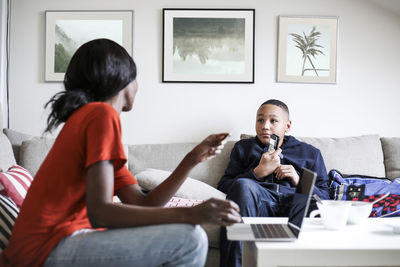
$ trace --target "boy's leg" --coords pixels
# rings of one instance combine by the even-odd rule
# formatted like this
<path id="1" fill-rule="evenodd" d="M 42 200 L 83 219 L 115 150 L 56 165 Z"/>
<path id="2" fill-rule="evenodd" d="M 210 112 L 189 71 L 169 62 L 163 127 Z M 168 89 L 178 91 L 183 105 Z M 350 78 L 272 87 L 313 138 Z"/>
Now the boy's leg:
<path id="1" fill-rule="evenodd" d="M 118 266 L 141 266 L 145 267 L 152 266 L 203 266 L 206 259 L 208 244 L 207 237 L 202 227 L 185 224 L 169 224 L 167 225 L 160 225 L 143 227 L 112 229 L 104 231 L 94 231 L 64 238 L 54 250 L 50 254 L 45 264 L 46 267 L 83 266 L 107 267 Z"/>
<path id="2" fill-rule="evenodd" d="M 278 211 L 278 193 L 265 188 L 257 182 L 251 179 L 245 178 L 240 178 L 235 181 L 228 193 L 226 198 L 235 202 L 239 205 L 241 217 L 261 217 L 276 216 L 276 212 Z M 227 240 L 226 228 L 222 226 L 220 236 L 220 250 L 221 254 L 220 263 L 220 267 L 237 267 L 241 266 L 241 259 L 242 243 L 239 241 L 231 241 Z"/>

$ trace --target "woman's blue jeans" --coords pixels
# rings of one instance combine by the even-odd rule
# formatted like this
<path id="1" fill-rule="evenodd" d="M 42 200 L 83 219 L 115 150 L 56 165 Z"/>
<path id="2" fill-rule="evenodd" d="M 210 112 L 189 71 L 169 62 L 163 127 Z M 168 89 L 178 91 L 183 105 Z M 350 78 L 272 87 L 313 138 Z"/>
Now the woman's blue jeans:
<path id="1" fill-rule="evenodd" d="M 46 267 L 65 267 L 76 266 L 94 267 L 133 266 L 137 267 L 168 266 L 204 266 L 207 254 L 208 246 L 208 240 L 204 231 L 201 227 L 187 224 L 167 224 L 165 225 L 159 225 L 142 227 L 110 229 L 105 231 L 93 231 L 65 237 L 50 254 L 45 264 Z"/>
<path id="2" fill-rule="evenodd" d="M 249 178 L 238 178 L 234 183 L 227 194 L 226 198 L 231 200 L 238 204 L 240 208 L 240 213 L 242 217 L 287 217 L 292 201 L 293 194 L 287 193 L 280 193 L 268 188 L 262 183 Z M 241 267 L 241 259 L 242 243 L 238 241 L 231 241 L 227 240 L 226 228 L 222 226 L 220 237 L 220 250 L 221 254 L 220 265 L 222 267 Z"/>

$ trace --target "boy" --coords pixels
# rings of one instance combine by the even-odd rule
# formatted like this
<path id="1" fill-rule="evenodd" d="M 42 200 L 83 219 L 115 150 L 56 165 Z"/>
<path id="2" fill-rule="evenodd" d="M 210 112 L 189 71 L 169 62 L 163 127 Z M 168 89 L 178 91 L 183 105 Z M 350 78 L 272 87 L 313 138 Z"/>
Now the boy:
<path id="1" fill-rule="evenodd" d="M 301 176 L 301 169 L 305 167 L 317 173 L 314 191 L 321 199 L 329 199 L 328 178 L 324 162 L 320 151 L 311 145 L 301 142 L 292 136 L 284 135 L 290 131 L 291 123 L 289 116 L 289 110 L 286 104 L 278 100 L 272 99 L 263 103 L 257 111 L 256 124 L 257 137 L 241 140 L 236 143 L 231 153 L 230 161 L 224 175 L 218 183 L 218 189 L 227 194 L 227 198 L 239 204 L 241 217 L 287 217 L 291 204 L 291 199 Z M 228 241 L 226 235 L 226 228 L 221 229 L 221 266 L 241 266 L 241 242 Z M 273 151 L 266 151 L 272 134 L 279 136 L 278 150 Z"/>

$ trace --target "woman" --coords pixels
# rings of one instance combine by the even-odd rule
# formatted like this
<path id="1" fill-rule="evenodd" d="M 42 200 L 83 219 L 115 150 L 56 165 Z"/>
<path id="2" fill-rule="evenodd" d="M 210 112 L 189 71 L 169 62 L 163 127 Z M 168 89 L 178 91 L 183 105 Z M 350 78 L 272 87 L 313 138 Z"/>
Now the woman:
<path id="1" fill-rule="evenodd" d="M 212 199 L 192 208 L 162 208 L 185 180 L 191 169 L 201 162 L 210 159 L 222 150 L 227 134 L 211 135 L 189 152 L 171 175 L 161 184 L 146 195 L 142 194 L 138 184 L 125 165 L 126 159 L 121 141 L 120 112 L 131 110 L 137 90 L 135 63 L 123 48 L 115 42 L 105 39 L 97 39 L 82 45 L 72 57 L 64 78 L 65 91 L 58 93 L 46 104 L 51 106 L 46 131 L 50 132 L 60 124 L 65 123 L 54 144 L 39 170 L 26 196 L 7 248 L 2 253 L 3 265 L 20 266 L 196 266 L 204 266 L 208 245 L 207 238 L 203 230 L 195 224 L 210 223 L 226 226 L 240 221 L 237 205 L 230 201 Z M 112 199 L 114 194 L 120 198 L 122 204 L 113 203 Z"/>

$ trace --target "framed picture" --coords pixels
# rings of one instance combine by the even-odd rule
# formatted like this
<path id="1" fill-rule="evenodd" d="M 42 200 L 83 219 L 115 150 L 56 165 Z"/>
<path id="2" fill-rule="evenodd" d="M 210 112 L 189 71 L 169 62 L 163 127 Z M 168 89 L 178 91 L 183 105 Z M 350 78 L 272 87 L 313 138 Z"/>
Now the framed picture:
<path id="1" fill-rule="evenodd" d="M 338 21 L 338 17 L 307 17 L 279 16 L 278 68 L 277 75 L 277 82 L 318 83 L 336 83 L 337 44 Z"/>
<path id="2" fill-rule="evenodd" d="M 45 81 L 63 81 L 65 72 L 72 56 L 77 49 L 84 43 L 93 39 L 104 38 L 110 39 L 118 43 L 124 47 L 131 56 L 132 52 L 132 40 L 133 18 L 133 10 L 129 11 L 46 11 L 46 34 L 45 57 Z"/>
<path id="3" fill-rule="evenodd" d="M 255 9 L 163 9 L 163 48 L 162 81 L 167 82 L 226 83 L 254 83 L 254 25 Z"/>

